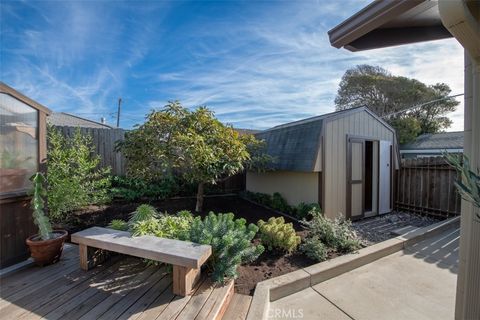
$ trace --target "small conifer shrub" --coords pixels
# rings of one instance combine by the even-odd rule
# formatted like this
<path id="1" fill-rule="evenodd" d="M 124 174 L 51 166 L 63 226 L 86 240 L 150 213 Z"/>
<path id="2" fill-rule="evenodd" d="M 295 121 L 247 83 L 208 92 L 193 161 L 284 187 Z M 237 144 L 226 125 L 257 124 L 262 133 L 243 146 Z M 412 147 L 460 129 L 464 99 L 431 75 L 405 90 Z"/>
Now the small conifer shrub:
<path id="1" fill-rule="evenodd" d="M 267 247 L 268 250 L 272 250 L 276 249 L 282 251 L 290 253 L 294 251 L 301 242 L 301 238 L 297 236 L 292 224 L 293 223 L 286 223 L 283 217 L 272 217 L 266 222 L 260 219 L 257 224 L 259 228 L 259 236 L 263 245 Z"/>
<path id="2" fill-rule="evenodd" d="M 237 269 L 240 264 L 254 261 L 264 250 L 263 245 L 253 245 L 252 240 L 258 231 L 258 227 L 253 224 L 246 225 L 246 219 L 234 219 L 234 213 L 223 213 L 215 214 L 211 212 L 204 219 L 197 217 L 193 220 L 190 231 L 190 241 L 201 244 L 212 245 L 212 255 L 207 263 L 212 273 L 212 279 L 216 282 L 223 282 L 228 279 L 237 277 Z"/>

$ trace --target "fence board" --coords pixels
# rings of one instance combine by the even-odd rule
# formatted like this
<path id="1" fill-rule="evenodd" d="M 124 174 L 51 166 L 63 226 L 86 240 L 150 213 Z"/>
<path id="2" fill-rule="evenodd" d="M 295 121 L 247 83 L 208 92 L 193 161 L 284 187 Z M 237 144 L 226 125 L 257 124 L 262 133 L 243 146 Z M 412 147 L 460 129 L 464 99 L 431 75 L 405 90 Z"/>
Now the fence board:
<path id="1" fill-rule="evenodd" d="M 82 135 L 91 135 L 95 151 L 101 158 L 100 166 L 105 167 L 110 166 L 112 169 L 112 174 L 117 175 L 125 175 L 126 170 L 125 165 L 125 159 L 122 154 L 114 150 L 116 142 L 124 139 L 125 134 L 125 130 L 117 128 L 108 129 L 98 128 L 79 128 Z M 61 132 L 65 137 L 72 137 L 77 127 L 61 126 L 55 126 L 55 128 Z"/>
<path id="2" fill-rule="evenodd" d="M 443 157 L 430 157 L 432 158 L 402 159 L 401 163 L 401 167 L 397 172 L 396 178 L 398 187 L 395 194 L 395 208 L 401 210 L 406 210 L 420 213 L 446 217 L 460 214 L 460 196 L 456 190 L 454 183 L 457 178 L 457 171 L 448 164 Z"/>

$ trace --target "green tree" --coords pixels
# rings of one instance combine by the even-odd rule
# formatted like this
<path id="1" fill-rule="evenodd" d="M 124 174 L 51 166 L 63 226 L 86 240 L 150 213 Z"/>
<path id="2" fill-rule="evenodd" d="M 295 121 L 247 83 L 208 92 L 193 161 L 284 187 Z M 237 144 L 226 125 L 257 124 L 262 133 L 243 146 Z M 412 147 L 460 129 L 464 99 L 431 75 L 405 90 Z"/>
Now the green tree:
<path id="1" fill-rule="evenodd" d="M 64 222 L 68 213 L 74 210 L 90 204 L 106 203 L 110 200 L 109 191 L 111 184 L 110 171 L 110 167 L 104 168 L 100 168 L 100 156 L 95 154 L 93 146 L 92 137 L 88 135 L 83 135 L 77 127 L 72 137 L 65 137 L 57 130 L 53 127 L 48 127 L 47 175 L 47 186 L 48 214 L 53 221 Z"/>
<path id="2" fill-rule="evenodd" d="M 197 196 L 196 211 L 201 212 L 203 205 L 204 184 L 211 184 L 242 171 L 247 163 L 252 160 L 248 151 L 249 146 L 259 144 L 252 136 L 241 136 L 231 127 L 223 124 L 215 118 L 214 113 L 205 107 L 201 107 L 191 112 L 178 102 L 169 102 L 162 110 L 149 113 L 144 124 L 138 126 L 126 136 L 125 140 L 118 145 L 128 161 L 127 172 L 131 176 L 153 181 L 177 174 L 181 176 L 187 181 L 197 185 Z"/>
<path id="3" fill-rule="evenodd" d="M 365 106 L 380 116 L 384 117 L 393 113 L 402 113 L 387 118 L 391 125 L 396 128 L 399 134 L 405 134 L 405 136 L 400 136 L 400 140 L 407 142 L 412 139 L 414 133 L 418 135 L 426 133 L 435 133 L 447 128 L 451 125 L 451 121 L 445 116 L 446 113 L 454 111 L 459 102 L 452 98 L 447 98 L 452 91 L 447 84 L 439 83 L 429 86 L 415 79 L 391 75 L 389 71 L 377 66 L 359 65 L 346 71 L 341 80 L 335 101 L 336 109 L 342 110 L 361 106 Z M 406 111 L 407 108 L 436 100 L 438 101 Z M 411 118 L 415 118 L 418 122 L 412 121 Z M 406 125 L 413 125 L 410 129 Z M 418 123 L 420 130 L 416 129 Z"/>
<path id="4" fill-rule="evenodd" d="M 391 125 L 395 128 L 398 135 L 399 141 L 400 144 L 404 144 L 409 142 L 413 140 L 420 134 L 421 130 L 420 122 L 417 118 L 410 116 L 406 116 L 402 117 L 397 117 L 389 121 Z"/>

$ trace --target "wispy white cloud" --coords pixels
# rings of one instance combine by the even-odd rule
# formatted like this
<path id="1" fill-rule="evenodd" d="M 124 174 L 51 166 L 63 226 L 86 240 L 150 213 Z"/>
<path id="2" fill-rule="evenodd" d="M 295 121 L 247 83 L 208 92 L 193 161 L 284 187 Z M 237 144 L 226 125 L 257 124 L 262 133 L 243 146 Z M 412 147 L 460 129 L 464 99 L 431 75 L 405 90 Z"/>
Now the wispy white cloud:
<path id="1" fill-rule="evenodd" d="M 463 55 L 461 47 L 451 39 L 402 47 L 352 53 L 331 48 L 326 31 L 367 4 L 370 0 L 354 1 L 339 1 L 264 2 L 254 3 L 246 9 L 232 10 L 223 17 L 225 3 L 216 3 L 218 12 L 198 12 L 195 8 L 176 6 L 176 2 L 135 3 L 127 2 L 65 2 L 44 3 L 28 2 L 28 9 L 40 20 L 26 24 L 26 17 L 10 5 L 4 10 L 10 21 L 23 24 L 20 30 L 6 26 L 2 33 L 15 44 L 1 47 L 1 55 L 9 57 L 7 67 L 2 68 L 2 77 L 15 87 L 57 111 L 112 114 L 117 97 L 124 97 L 126 126 L 142 120 L 143 115 L 151 109 L 161 107 L 169 100 L 181 100 L 184 105 L 191 107 L 207 105 L 214 110 L 221 120 L 240 127 L 263 128 L 335 110 L 334 99 L 340 79 L 346 69 L 364 63 L 379 65 L 397 74 L 416 78 L 426 83 L 445 82 L 451 86 L 455 94 L 463 91 Z M 454 123 L 453 129 L 462 129 L 462 108 L 451 115 Z M 191 11 L 190 16 L 184 17 L 176 12 L 181 9 Z M 162 24 L 170 18 L 170 24 Z"/>
<path id="2" fill-rule="evenodd" d="M 253 19 L 246 25 L 229 27 L 227 32 L 228 36 L 220 51 L 216 48 L 215 42 L 205 41 L 198 52 L 194 52 L 194 56 L 201 61 L 221 57 L 212 64 L 174 68 L 174 72 L 157 75 L 159 83 L 170 82 L 169 89 L 170 96 L 181 101 L 188 106 L 209 105 L 222 120 L 243 127 L 266 128 L 284 122 L 333 111 L 335 106 L 333 102 L 341 77 L 347 68 L 366 63 L 383 66 L 396 74 L 416 78 L 428 84 L 439 82 L 445 82 L 451 86 L 454 93 L 461 93 L 463 86 L 462 69 L 463 57 L 461 47 L 453 40 L 448 40 L 354 53 L 330 47 L 326 31 L 333 26 L 324 23 L 326 17 L 339 12 L 339 3 L 332 5 L 321 13 L 313 2 L 306 5 L 286 8 L 288 12 L 272 14 L 270 18 Z M 225 39 L 225 27 L 206 34 L 199 33 L 196 40 L 202 42 L 203 37 Z M 454 122 L 453 130 L 461 130 L 463 126 L 461 119 L 462 105 L 451 115 Z M 157 105 L 161 102 L 157 101 L 149 105 Z M 247 51 L 246 55 L 237 53 Z M 273 20 L 279 20 L 276 24 Z"/>

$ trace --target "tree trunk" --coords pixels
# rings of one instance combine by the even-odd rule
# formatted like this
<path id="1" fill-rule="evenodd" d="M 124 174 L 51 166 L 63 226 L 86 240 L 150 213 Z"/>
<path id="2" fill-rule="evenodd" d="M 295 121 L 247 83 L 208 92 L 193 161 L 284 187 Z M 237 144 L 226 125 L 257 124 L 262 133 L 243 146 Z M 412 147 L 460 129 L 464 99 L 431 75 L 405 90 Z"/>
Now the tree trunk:
<path id="1" fill-rule="evenodd" d="M 204 183 L 202 182 L 198 184 L 197 196 L 195 212 L 199 213 L 201 212 L 203 208 L 204 194 Z"/>

